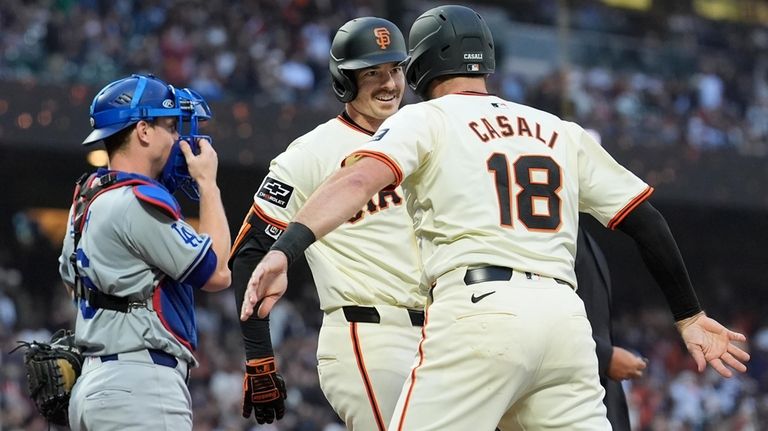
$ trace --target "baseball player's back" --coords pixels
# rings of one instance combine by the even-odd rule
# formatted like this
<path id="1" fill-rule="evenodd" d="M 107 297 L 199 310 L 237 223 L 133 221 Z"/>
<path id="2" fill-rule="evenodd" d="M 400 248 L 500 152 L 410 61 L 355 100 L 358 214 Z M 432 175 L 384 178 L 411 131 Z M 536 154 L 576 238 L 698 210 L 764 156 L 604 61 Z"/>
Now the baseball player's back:
<path id="1" fill-rule="evenodd" d="M 577 208 L 581 207 L 608 224 L 619 222 L 623 211 L 646 197 L 652 191 L 647 185 L 618 164 L 576 124 L 563 121 L 551 114 L 487 94 L 463 93 L 450 95 L 407 107 L 382 125 L 383 136 L 356 153 L 380 158 L 401 169 L 397 176 L 408 178 L 402 183 L 413 196 L 412 210 L 418 223 L 416 229 L 419 236 L 431 240 L 422 242 L 427 278 L 432 281 L 449 270 L 459 266 L 478 265 L 503 265 L 563 280 L 575 287 L 576 282 L 573 267 L 577 229 Z"/>
<path id="2" fill-rule="evenodd" d="M 522 410 L 509 410 L 516 423 L 532 428 L 549 427 L 566 429 L 575 422 L 593 430 L 607 427 L 591 331 L 582 303 L 574 291 L 576 284 L 573 268 L 579 208 L 592 211 L 603 220 L 615 220 L 625 208 L 648 195 L 650 188 L 607 156 L 577 125 L 565 122 L 550 114 L 487 94 L 463 92 L 405 107 L 381 125 L 379 140 L 367 143 L 347 161 L 354 162 L 359 156 L 375 157 L 394 169 L 407 192 L 421 242 L 427 280 L 434 285 L 420 361 L 410 381 L 409 396 L 400 398 L 395 425 L 418 429 L 428 425 L 422 414 L 440 408 L 442 396 L 465 393 L 507 393 L 511 400 L 529 397 Z M 494 378 L 473 380 L 469 371 L 455 384 L 439 378 L 449 361 L 460 361 L 467 370 L 483 369 Z M 459 407 L 428 426 L 461 428 L 478 422 L 475 404 L 475 416 Z M 582 388 L 570 397 L 574 406 L 556 417 L 545 413 L 570 391 L 569 383 Z M 489 406 L 487 426 L 495 426 L 498 422 Z M 613 190 L 607 196 L 599 184 L 610 184 Z M 456 353 L 461 344 L 475 354 Z"/>

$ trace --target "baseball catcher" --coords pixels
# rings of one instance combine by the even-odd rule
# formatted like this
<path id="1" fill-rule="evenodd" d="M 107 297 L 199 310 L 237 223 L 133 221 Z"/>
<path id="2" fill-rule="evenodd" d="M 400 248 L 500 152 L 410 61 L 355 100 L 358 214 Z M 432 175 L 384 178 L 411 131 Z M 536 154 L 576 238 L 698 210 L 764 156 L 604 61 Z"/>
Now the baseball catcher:
<path id="1" fill-rule="evenodd" d="M 82 143 L 87 146 L 102 143 L 109 157 L 108 166 L 78 180 L 59 260 L 59 272 L 67 287 L 73 290 L 77 307 L 75 330 L 77 346 L 84 350 L 83 372 L 71 391 L 68 415 L 72 431 L 122 431 L 128 429 L 163 431 L 193 430 L 191 397 L 187 384 L 190 369 L 198 364 L 194 354 L 198 344 L 194 297 L 197 290 L 213 292 L 226 288 L 231 281 L 225 258 L 229 253 L 230 235 L 216 179 L 218 161 L 209 137 L 198 134 L 198 126 L 213 116 L 205 100 L 191 89 L 178 89 L 153 75 L 135 74 L 107 84 L 94 98 L 90 108 L 91 132 Z M 179 190 L 200 203 L 199 231 L 186 222 L 174 192 Z"/>
<path id="2" fill-rule="evenodd" d="M 34 341 L 30 342 L 19 341 L 20 345 L 12 351 L 22 348 L 26 348 L 24 363 L 27 375 L 30 398 L 34 401 L 37 410 L 51 423 L 64 426 L 68 425 L 68 409 L 71 392 L 76 380 L 80 376 L 83 360 L 80 350 L 74 345 L 74 334 L 70 331 L 62 329 L 56 332 L 48 343 Z"/>

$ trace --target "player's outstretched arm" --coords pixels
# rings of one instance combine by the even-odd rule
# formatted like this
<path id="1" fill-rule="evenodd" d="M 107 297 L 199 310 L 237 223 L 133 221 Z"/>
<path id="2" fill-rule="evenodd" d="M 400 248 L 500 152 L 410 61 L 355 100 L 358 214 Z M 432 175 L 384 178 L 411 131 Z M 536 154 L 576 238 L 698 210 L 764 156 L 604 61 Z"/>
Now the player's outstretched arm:
<path id="1" fill-rule="evenodd" d="M 310 197 L 286 229 L 254 271 L 246 291 L 241 312 L 241 320 L 246 320 L 252 315 L 254 306 L 260 302 L 257 313 L 260 318 L 266 316 L 277 301 L 287 290 L 287 267 L 315 241 L 339 226 L 357 212 L 374 194 L 395 181 L 395 175 L 389 167 L 379 160 L 368 157 L 364 157 L 352 165 L 342 168 L 328 178 Z"/>
<path id="2" fill-rule="evenodd" d="M 725 377 L 730 377 L 734 375 L 728 367 L 742 373 L 747 369 L 745 364 L 750 358 L 749 354 L 737 346 L 735 342 L 746 342 L 746 337 L 742 334 L 730 330 L 702 312 L 694 316 L 676 322 L 676 326 L 681 334 L 687 349 L 695 361 L 699 372 L 704 370 L 707 363 L 720 374 Z"/>
<path id="3" fill-rule="evenodd" d="M 293 220 L 308 227 L 317 239 L 321 238 L 345 222 L 363 207 L 370 198 L 381 190 L 395 181 L 395 174 L 383 161 L 370 157 L 362 157 L 351 165 L 341 168 L 332 175 L 317 189 L 313 193 L 302 208 L 297 213 Z"/>
<path id="4" fill-rule="evenodd" d="M 285 254 L 279 251 L 274 250 L 267 253 L 255 269 L 249 281 L 245 292 L 241 309 L 241 320 L 245 321 L 253 314 L 255 305 L 260 302 L 257 313 L 260 318 L 265 318 L 269 313 L 276 302 L 280 299 L 287 289 L 287 278 L 288 260 Z"/>
<path id="5" fill-rule="evenodd" d="M 243 382 L 242 415 L 246 418 L 253 416 L 259 424 L 270 423 L 283 417 L 286 410 L 285 401 L 287 397 L 286 384 L 278 369 L 278 362 L 275 357 L 270 335 L 269 316 L 262 318 L 253 315 L 240 323 L 246 356 L 245 370 Z M 243 309 L 243 298 L 253 271 L 275 241 L 262 229 L 256 228 L 248 234 L 248 238 L 234 252 L 231 260 L 233 289 L 238 310 Z"/>
<path id="6" fill-rule="evenodd" d="M 643 260 L 664 294 L 688 350 L 696 362 L 700 373 L 709 364 L 719 373 L 725 377 L 731 377 L 732 373 L 725 365 L 743 373 L 747 367 L 742 363 L 749 360 L 749 355 L 733 343 L 746 341 L 746 337 L 742 334 L 731 331 L 713 319 L 706 316 L 701 307 L 692 286 L 685 264 L 667 223 L 663 216 L 648 202 L 643 202 L 619 224 L 618 228 L 629 235 L 635 240 Z"/>

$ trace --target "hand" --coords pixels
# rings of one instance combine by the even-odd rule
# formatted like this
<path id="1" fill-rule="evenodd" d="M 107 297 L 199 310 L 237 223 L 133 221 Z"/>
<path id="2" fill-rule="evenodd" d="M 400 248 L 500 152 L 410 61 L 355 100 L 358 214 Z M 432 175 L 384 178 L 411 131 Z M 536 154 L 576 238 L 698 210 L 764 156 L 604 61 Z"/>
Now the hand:
<path id="1" fill-rule="evenodd" d="M 743 334 L 732 331 L 728 329 L 715 320 L 706 316 L 703 311 L 695 316 L 676 322 L 678 329 L 681 334 L 687 348 L 697 365 L 698 372 L 702 372 L 705 368 L 707 363 L 720 374 L 725 377 L 729 377 L 733 375 L 730 369 L 725 366 L 726 364 L 735 370 L 743 373 L 747 370 L 744 363 L 750 359 L 749 354 L 735 345 L 734 341 L 746 342 L 746 338 Z"/>
<path id="2" fill-rule="evenodd" d="M 280 299 L 287 289 L 287 273 L 288 263 L 286 255 L 279 251 L 270 251 L 264 257 L 254 270 L 250 279 L 244 295 L 244 299 L 241 310 L 241 320 L 246 321 L 253 313 L 255 305 L 260 304 L 257 311 L 260 318 L 265 318 L 269 313 L 276 302 Z"/>
<path id="3" fill-rule="evenodd" d="M 643 371 L 647 366 L 647 360 L 644 359 L 620 347 L 613 346 L 612 355 L 607 373 L 609 378 L 618 381 L 638 378 L 643 376 Z"/>
<path id="4" fill-rule="evenodd" d="M 242 416 L 249 419 L 252 411 L 256 420 L 259 424 L 270 423 L 283 417 L 285 412 L 285 406 L 284 401 L 287 397 L 285 385 L 283 378 L 276 370 L 274 356 L 260 359 L 253 359 L 246 362 L 246 370 L 243 385 L 243 409 Z"/>
<path id="5" fill-rule="evenodd" d="M 216 179 L 218 164 L 217 154 L 210 143 L 207 139 L 199 139 L 197 143 L 200 149 L 200 153 L 196 155 L 192 152 L 191 148 L 188 142 L 183 140 L 179 142 L 180 148 L 185 158 L 190 175 L 199 185 L 203 186 L 216 183 Z"/>

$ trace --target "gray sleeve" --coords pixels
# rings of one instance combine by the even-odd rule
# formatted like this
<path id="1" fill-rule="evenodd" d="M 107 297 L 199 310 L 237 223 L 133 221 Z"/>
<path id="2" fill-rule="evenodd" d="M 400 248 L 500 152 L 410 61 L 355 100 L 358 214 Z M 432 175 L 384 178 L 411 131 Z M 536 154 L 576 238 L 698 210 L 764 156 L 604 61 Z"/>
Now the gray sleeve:
<path id="1" fill-rule="evenodd" d="M 72 209 L 71 207 L 69 212 L 67 226 L 63 240 L 62 251 L 58 259 L 59 265 L 59 272 L 63 281 L 71 287 L 74 287 L 75 279 L 74 271 L 70 262 L 70 258 L 73 252 L 74 242 L 73 234 L 74 234 L 73 228 L 71 223 L 72 217 Z"/>
<path id="2" fill-rule="evenodd" d="M 131 200 L 127 206 L 123 220 L 126 224 L 124 232 L 126 236 L 124 240 L 131 250 L 139 255 L 147 263 L 154 266 L 175 280 L 183 282 L 186 278 L 204 258 L 205 254 L 211 248 L 211 241 L 208 235 L 201 235 L 189 224 L 182 220 L 173 220 L 166 214 L 158 209 L 138 200 Z"/>

